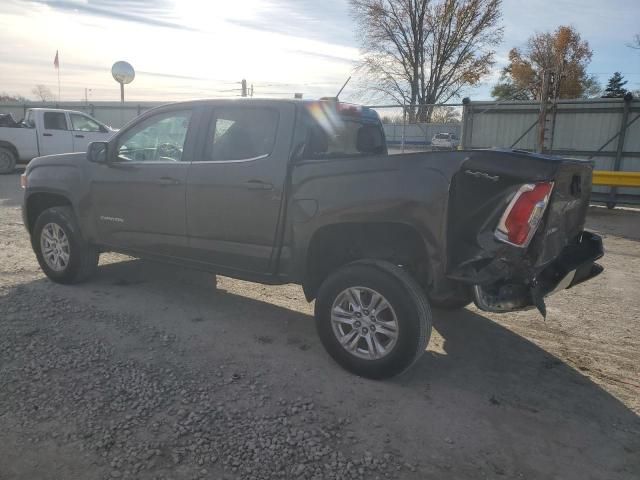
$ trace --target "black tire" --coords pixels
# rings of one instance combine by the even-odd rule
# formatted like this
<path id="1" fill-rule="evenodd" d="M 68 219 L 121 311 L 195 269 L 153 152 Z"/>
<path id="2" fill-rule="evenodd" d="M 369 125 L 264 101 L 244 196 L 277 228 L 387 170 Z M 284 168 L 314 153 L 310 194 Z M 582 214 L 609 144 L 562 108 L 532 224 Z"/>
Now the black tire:
<path id="1" fill-rule="evenodd" d="M 48 278 L 58 283 L 65 284 L 79 283 L 91 277 L 96 272 L 100 253 L 84 239 L 82 235 L 72 210 L 70 207 L 53 207 L 43 211 L 36 220 L 31 237 L 32 247 L 36 254 L 39 265 Z M 61 270 L 55 271 L 45 260 L 41 243 L 43 229 L 51 223 L 60 227 L 68 239 L 69 261 Z"/>
<path id="2" fill-rule="evenodd" d="M 15 169 L 17 159 L 14 153 L 9 149 L 0 146 L 0 174 L 6 174 L 13 173 Z"/>
<path id="3" fill-rule="evenodd" d="M 329 276 L 320 287 L 316 300 L 315 309 L 316 326 L 320 339 L 330 356 L 345 369 L 357 375 L 372 379 L 382 379 L 392 377 L 401 373 L 413 365 L 425 351 L 430 337 L 432 325 L 431 310 L 426 296 L 417 283 L 407 272 L 389 262 L 374 260 L 361 260 L 344 266 Z M 332 308 L 342 292 L 351 287 L 363 287 L 381 294 L 392 307 L 397 319 L 397 341 L 382 358 L 370 359 L 361 358 L 348 351 L 342 346 L 335 333 L 332 324 Z"/>

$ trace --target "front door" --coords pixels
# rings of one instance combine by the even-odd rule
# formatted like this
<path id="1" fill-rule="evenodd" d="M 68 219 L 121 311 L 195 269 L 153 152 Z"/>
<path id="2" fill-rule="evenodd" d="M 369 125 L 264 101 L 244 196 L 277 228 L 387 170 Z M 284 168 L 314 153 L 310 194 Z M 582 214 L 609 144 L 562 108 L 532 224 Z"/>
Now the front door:
<path id="1" fill-rule="evenodd" d="M 234 270 L 267 273 L 274 247 L 293 128 L 294 106 L 289 104 L 281 104 L 278 109 L 268 105 L 262 106 L 255 102 L 250 105 L 214 106 L 202 151 L 190 166 L 187 183 L 187 229 L 190 251 L 194 260 Z"/>
<path id="2" fill-rule="evenodd" d="M 183 107 L 179 109 L 165 110 L 148 117 L 125 131 L 110 143 L 111 162 L 92 164 L 96 170 L 92 174 L 91 198 L 97 242 L 116 248 L 173 257 L 183 257 L 186 243 L 185 218 L 185 186 L 193 137 L 189 128 L 192 118 L 192 111 Z"/>
<path id="3" fill-rule="evenodd" d="M 74 151 L 71 133 L 69 129 L 67 115 L 65 112 L 45 111 L 43 114 L 43 129 L 38 133 L 40 136 L 38 140 L 40 156 L 64 153 L 70 153 Z"/>

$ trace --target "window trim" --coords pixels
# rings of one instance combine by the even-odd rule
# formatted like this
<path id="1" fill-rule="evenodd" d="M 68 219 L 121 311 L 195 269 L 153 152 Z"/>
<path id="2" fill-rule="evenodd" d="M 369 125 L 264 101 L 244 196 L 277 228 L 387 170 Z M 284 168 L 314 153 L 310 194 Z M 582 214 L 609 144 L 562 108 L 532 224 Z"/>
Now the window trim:
<path id="1" fill-rule="evenodd" d="M 260 155 L 241 159 L 215 160 L 199 160 L 190 162 L 193 164 L 217 164 L 242 163 L 251 162 L 264 159 L 272 156 L 277 144 L 278 136 L 280 132 L 280 110 L 271 106 L 255 105 L 221 105 L 219 106 L 212 106 L 208 113 L 209 119 L 204 134 L 204 140 L 201 152 L 201 158 L 207 158 L 213 154 L 213 141 L 209 142 L 210 138 L 211 128 L 215 126 L 215 123 L 218 118 L 216 112 L 221 109 L 251 110 L 260 109 L 272 111 L 276 113 L 276 126 L 273 145 L 270 153 Z"/>
<path id="2" fill-rule="evenodd" d="M 239 163 L 250 162 L 266 158 L 271 156 L 273 152 L 270 153 L 244 159 L 226 160 L 211 160 L 193 161 L 190 163 L 194 164 L 215 163 Z"/>

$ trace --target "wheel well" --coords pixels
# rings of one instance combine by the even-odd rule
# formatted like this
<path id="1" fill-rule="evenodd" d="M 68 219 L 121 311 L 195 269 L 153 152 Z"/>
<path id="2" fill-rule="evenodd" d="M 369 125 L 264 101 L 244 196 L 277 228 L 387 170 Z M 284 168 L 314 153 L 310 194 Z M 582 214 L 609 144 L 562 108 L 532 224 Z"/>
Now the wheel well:
<path id="1" fill-rule="evenodd" d="M 359 259 L 377 259 L 390 261 L 395 264 L 405 266 L 421 285 L 426 286 L 429 280 L 428 259 L 426 248 L 420 235 L 413 226 L 397 223 L 350 223 L 332 225 L 321 228 L 314 234 L 309 244 L 303 289 L 308 300 L 315 298 L 317 291 L 324 280 L 329 274 L 341 266 Z"/>
<path id="2" fill-rule="evenodd" d="M 16 161 L 20 160 L 19 159 L 19 155 L 16 147 L 12 144 L 8 142 L 4 141 L 0 141 L 0 147 L 5 148 L 11 151 L 15 157 Z"/>
<path id="3" fill-rule="evenodd" d="M 35 193 L 30 195 L 27 201 L 27 219 L 29 232 L 31 232 L 38 216 L 46 209 L 57 206 L 71 206 L 71 202 L 65 197 L 63 195 L 51 193 Z"/>

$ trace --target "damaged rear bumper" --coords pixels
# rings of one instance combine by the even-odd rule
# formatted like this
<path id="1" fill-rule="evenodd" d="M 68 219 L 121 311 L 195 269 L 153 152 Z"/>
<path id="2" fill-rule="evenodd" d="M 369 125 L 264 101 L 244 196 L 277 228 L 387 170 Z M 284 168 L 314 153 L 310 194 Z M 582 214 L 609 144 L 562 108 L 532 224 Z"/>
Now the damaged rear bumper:
<path id="1" fill-rule="evenodd" d="M 585 231 L 581 235 L 577 243 L 564 248 L 560 255 L 549 265 L 532 278 L 520 281 L 506 280 L 489 285 L 475 285 L 473 289 L 475 304 L 482 310 L 493 312 L 506 312 L 538 308 L 542 315 L 546 317 L 546 310 L 544 298 L 563 289 L 570 288 L 593 278 L 603 272 L 603 267 L 594 262 L 603 256 L 604 252 L 601 237 L 593 233 Z"/>

